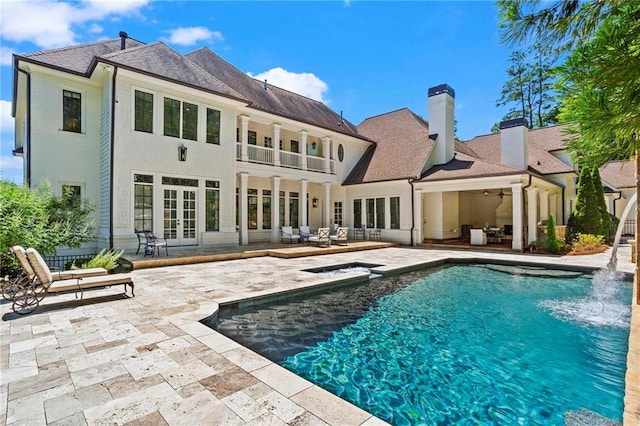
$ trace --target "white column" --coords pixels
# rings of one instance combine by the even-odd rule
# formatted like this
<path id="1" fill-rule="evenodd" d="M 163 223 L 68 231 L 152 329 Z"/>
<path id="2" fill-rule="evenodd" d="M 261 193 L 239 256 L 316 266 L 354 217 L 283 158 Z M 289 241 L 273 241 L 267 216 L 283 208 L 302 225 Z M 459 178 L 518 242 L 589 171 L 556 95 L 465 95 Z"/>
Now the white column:
<path id="1" fill-rule="evenodd" d="M 547 191 L 542 191 L 540 194 L 540 220 L 548 220 L 549 216 L 549 192 Z"/>
<path id="2" fill-rule="evenodd" d="M 279 210 L 280 206 L 279 200 L 280 196 L 280 176 L 274 176 L 271 178 L 272 204 L 272 216 L 271 220 L 272 226 L 272 242 L 277 243 L 281 241 L 280 236 L 280 229 L 283 224 L 279 224 L 280 214 Z"/>
<path id="3" fill-rule="evenodd" d="M 533 188 L 529 187 L 531 188 L 527 188 L 527 198 L 528 208 L 527 212 L 528 222 L 527 224 L 528 228 L 528 235 L 527 244 L 537 239 L 538 206 L 538 194 L 539 190 L 537 188 Z"/>
<path id="4" fill-rule="evenodd" d="M 415 246 L 422 243 L 423 239 L 423 229 L 422 190 L 420 189 L 416 188 L 412 191 L 413 203 L 413 209 L 414 224 L 413 245 Z"/>
<path id="5" fill-rule="evenodd" d="M 329 173 L 331 172 L 330 163 L 331 151 L 330 153 L 331 139 L 328 137 L 323 137 L 323 145 L 324 167 L 324 171 L 325 173 Z"/>
<path id="6" fill-rule="evenodd" d="M 274 154 L 273 162 L 274 166 L 280 166 L 281 162 L 280 161 L 280 137 L 281 125 L 277 123 L 273 123 L 273 134 L 272 138 L 273 142 L 273 156 Z"/>
<path id="7" fill-rule="evenodd" d="M 307 135 L 308 137 L 307 131 L 301 131 L 300 133 L 301 145 L 301 168 L 304 170 L 308 169 L 307 168 L 307 157 L 308 153 L 307 144 Z"/>
<path id="8" fill-rule="evenodd" d="M 299 223 L 304 226 L 308 225 L 307 222 L 307 188 L 308 180 L 304 179 L 300 181 L 300 206 L 299 213 L 301 217 L 299 219 Z"/>
<path id="9" fill-rule="evenodd" d="M 324 183 L 324 202 L 323 206 L 324 212 L 324 226 L 332 228 L 333 224 L 333 221 L 331 213 L 331 199 L 330 195 L 331 193 L 331 183 L 326 182 L 328 183 Z"/>
<path id="10" fill-rule="evenodd" d="M 248 161 L 248 129 L 249 117 L 242 114 L 241 119 L 241 161 Z"/>
<path id="11" fill-rule="evenodd" d="M 515 184 L 511 186 L 512 192 L 512 233 L 513 231 L 512 240 L 512 249 L 520 251 L 524 250 L 523 237 L 523 209 L 522 184 Z"/>
<path id="12" fill-rule="evenodd" d="M 549 212 L 553 214 L 556 225 L 562 225 L 562 219 L 561 212 L 558 211 L 558 195 L 559 194 L 556 193 L 549 195 Z"/>
<path id="13" fill-rule="evenodd" d="M 240 229 L 241 245 L 248 245 L 248 181 L 249 173 L 240 173 L 240 192 L 239 190 L 240 203 L 239 201 L 240 209 L 239 215 L 240 221 Z"/>

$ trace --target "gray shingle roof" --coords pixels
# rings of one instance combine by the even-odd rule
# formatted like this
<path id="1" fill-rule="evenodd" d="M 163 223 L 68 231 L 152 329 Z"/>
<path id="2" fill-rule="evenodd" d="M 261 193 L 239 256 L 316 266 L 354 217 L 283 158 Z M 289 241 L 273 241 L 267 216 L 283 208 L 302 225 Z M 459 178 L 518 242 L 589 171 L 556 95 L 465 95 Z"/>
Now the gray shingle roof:
<path id="1" fill-rule="evenodd" d="M 180 84 L 184 84 L 237 99 L 246 100 L 241 94 L 188 59 L 161 42 L 157 42 L 150 44 L 130 49 L 121 50 L 101 56 L 97 61 L 110 63 L 150 75 L 173 81 Z"/>
<path id="2" fill-rule="evenodd" d="M 120 50 L 121 44 L 121 39 L 116 39 L 97 42 L 71 46 L 62 48 L 26 54 L 17 56 L 26 60 L 78 74 L 85 75 L 88 70 L 90 65 L 95 57 L 105 55 Z M 145 44 L 133 39 L 126 39 L 126 48 L 132 48 L 144 45 Z"/>
<path id="3" fill-rule="evenodd" d="M 429 128 L 427 122 L 406 108 L 367 119 L 360 124 L 357 129 L 359 133 L 375 141 L 376 145 L 368 150 L 345 181 L 345 184 L 353 184 L 413 178 L 419 177 L 434 146 L 435 142 L 429 138 Z"/>
<path id="4" fill-rule="evenodd" d="M 320 102 L 269 84 L 265 91 L 264 83 L 253 78 L 235 67 L 207 48 L 201 48 L 193 52 L 186 54 L 185 57 L 189 59 L 236 90 L 251 102 L 250 106 L 254 108 L 338 132 L 360 138 L 354 125 L 346 120 L 341 120 L 338 114 Z"/>

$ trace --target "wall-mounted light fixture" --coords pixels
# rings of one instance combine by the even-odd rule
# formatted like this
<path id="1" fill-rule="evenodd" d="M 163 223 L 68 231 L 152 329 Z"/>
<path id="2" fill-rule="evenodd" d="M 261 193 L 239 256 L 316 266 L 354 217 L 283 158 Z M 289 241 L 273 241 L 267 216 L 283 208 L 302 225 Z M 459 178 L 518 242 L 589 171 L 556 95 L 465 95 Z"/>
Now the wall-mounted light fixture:
<path id="1" fill-rule="evenodd" d="M 484 194 L 485 197 L 489 195 L 489 194 L 488 190 L 484 190 L 483 194 Z"/>
<path id="2" fill-rule="evenodd" d="M 312 202 L 312 206 L 313 208 L 317 208 L 318 206 L 318 199 L 317 197 L 313 197 Z"/>
<path id="3" fill-rule="evenodd" d="M 499 199 L 503 199 L 505 195 L 505 193 L 501 190 L 503 189 L 501 189 L 498 195 L 501 198 Z"/>
<path id="4" fill-rule="evenodd" d="M 178 147 L 178 159 L 183 162 L 186 161 L 187 157 L 187 150 L 188 148 L 182 144 Z"/>

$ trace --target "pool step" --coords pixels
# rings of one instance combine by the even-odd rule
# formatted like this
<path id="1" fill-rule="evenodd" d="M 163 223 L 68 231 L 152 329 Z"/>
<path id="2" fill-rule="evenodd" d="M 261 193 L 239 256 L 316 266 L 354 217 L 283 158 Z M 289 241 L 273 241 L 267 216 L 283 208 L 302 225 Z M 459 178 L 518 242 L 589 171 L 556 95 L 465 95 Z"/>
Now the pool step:
<path id="1" fill-rule="evenodd" d="M 622 423 L 605 417 L 597 413 L 583 408 L 579 410 L 571 410 L 566 412 L 564 416 L 565 426 L 622 426 Z"/>

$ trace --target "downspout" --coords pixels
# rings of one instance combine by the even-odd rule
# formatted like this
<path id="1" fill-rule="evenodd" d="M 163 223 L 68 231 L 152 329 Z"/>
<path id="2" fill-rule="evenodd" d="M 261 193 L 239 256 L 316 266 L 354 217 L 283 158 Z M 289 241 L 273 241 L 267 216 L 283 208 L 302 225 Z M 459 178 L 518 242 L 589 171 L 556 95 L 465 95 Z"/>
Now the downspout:
<path id="1" fill-rule="evenodd" d="M 109 239 L 108 243 L 110 249 L 113 249 L 113 223 L 114 207 L 113 209 L 114 201 L 114 159 L 115 137 L 115 117 L 116 95 L 116 79 L 118 68 L 114 66 L 114 71 L 112 79 L 112 100 L 111 109 L 110 150 L 109 191 Z"/>
<path id="2" fill-rule="evenodd" d="M 411 187 L 411 211 L 412 223 L 410 235 L 410 244 L 413 248 L 414 242 L 415 220 L 414 196 L 414 183 L 415 179 L 413 178 L 409 178 L 408 181 Z"/>
<path id="3" fill-rule="evenodd" d="M 17 67 L 17 71 L 25 74 L 26 78 L 26 117 L 25 117 L 27 125 L 26 128 L 26 144 L 27 150 L 26 154 L 27 158 L 26 165 L 26 182 L 25 182 L 28 187 L 31 187 L 31 77 L 29 73 Z M 15 82 L 16 86 L 19 83 Z"/>
<path id="4" fill-rule="evenodd" d="M 620 200 L 622 197 L 622 192 L 620 191 L 618 191 L 618 198 L 615 198 L 611 201 L 613 201 L 613 210 L 612 214 L 617 217 L 616 214 L 616 201 Z"/>

